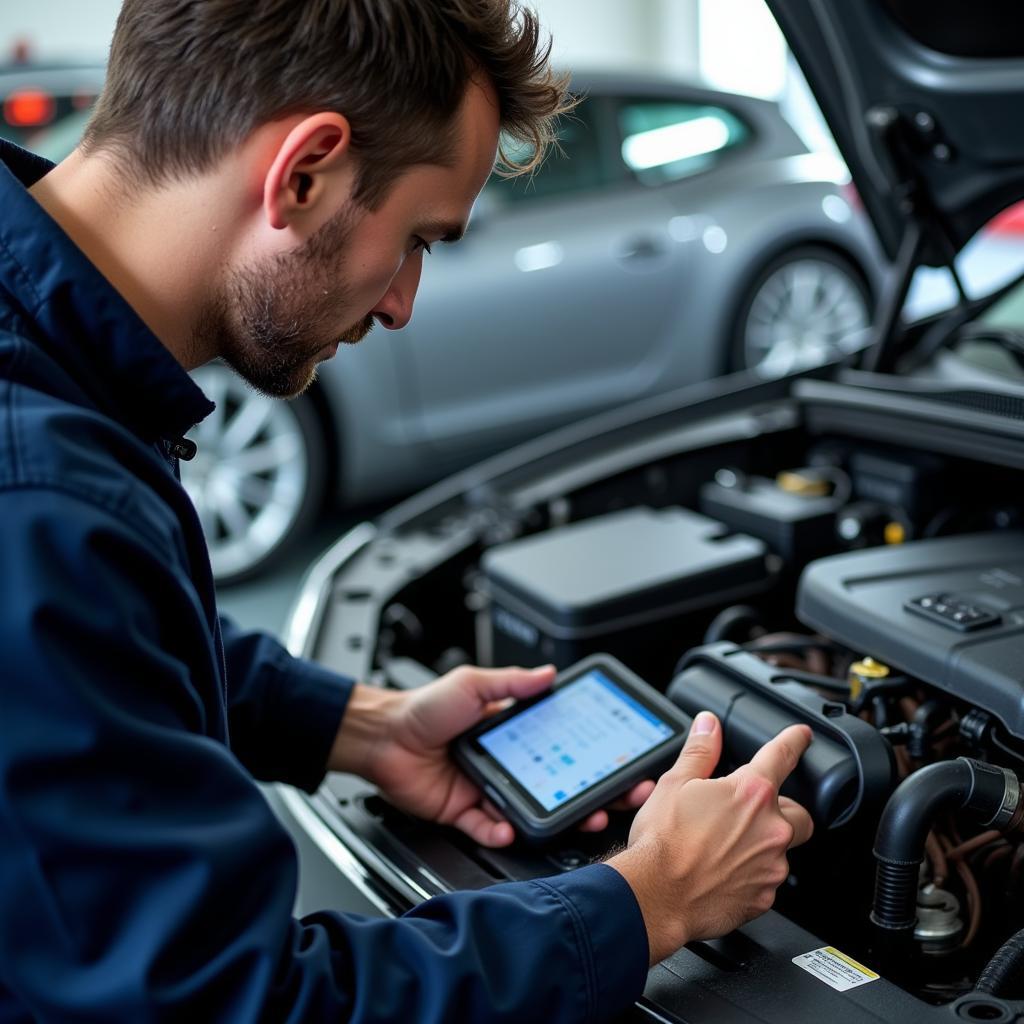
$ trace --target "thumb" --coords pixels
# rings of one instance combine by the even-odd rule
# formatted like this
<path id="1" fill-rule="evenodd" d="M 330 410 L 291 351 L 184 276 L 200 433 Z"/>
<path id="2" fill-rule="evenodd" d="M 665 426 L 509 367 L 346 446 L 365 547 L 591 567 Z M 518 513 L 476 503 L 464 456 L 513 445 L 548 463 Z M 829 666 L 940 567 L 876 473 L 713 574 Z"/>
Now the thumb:
<path id="1" fill-rule="evenodd" d="M 516 667 L 489 669 L 465 666 L 443 678 L 450 681 L 451 687 L 474 699 L 481 710 L 489 703 L 509 698 L 522 699 L 534 696 L 550 688 L 556 674 L 556 668 L 550 664 L 532 669 Z"/>
<path id="2" fill-rule="evenodd" d="M 722 742 L 722 730 L 717 717 L 711 712 L 704 711 L 697 715 L 691 726 L 684 746 L 671 773 L 681 781 L 710 778 L 721 756 Z"/>
<path id="3" fill-rule="evenodd" d="M 428 736 L 433 743 L 446 742 L 482 719 L 493 703 L 508 698 L 523 699 L 540 693 L 550 688 L 556 673 L 553 665 L 531 670 L 519 668 L 483 669 L 471 666 L 463 666 L 453 670 L 433 683 L 413 691 L 410 704 L 419 734 L 424 741 Z"/>

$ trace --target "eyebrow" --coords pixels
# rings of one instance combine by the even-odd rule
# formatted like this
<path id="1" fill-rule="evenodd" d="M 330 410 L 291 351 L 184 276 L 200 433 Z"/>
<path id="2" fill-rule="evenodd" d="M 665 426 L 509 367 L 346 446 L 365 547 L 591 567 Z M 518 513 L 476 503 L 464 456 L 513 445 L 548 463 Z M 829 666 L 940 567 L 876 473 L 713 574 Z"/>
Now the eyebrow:
<path id="1" fill-rule="evenodd" d="M 447 222 L 433 222 L 422 225 L 419 230 L 421 235 L 437 236 L 442 243 L 454 243 L 459 241 L 464 237 L 465 231 L 464 225 Z"/>

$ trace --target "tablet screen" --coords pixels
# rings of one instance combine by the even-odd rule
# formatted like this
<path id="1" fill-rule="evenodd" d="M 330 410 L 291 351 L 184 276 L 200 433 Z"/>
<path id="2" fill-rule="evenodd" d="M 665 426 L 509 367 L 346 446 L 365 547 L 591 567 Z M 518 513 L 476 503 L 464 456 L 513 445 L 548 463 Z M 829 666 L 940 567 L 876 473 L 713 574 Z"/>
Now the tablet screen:
<path id="1" fill-rule="evenodd" d="M 477 741 L 511 777 L 549 812 L 621 769 L 676 734 L 673 728 L 598 670 L 591 670 L 527 709 L 477 737 Z"/>

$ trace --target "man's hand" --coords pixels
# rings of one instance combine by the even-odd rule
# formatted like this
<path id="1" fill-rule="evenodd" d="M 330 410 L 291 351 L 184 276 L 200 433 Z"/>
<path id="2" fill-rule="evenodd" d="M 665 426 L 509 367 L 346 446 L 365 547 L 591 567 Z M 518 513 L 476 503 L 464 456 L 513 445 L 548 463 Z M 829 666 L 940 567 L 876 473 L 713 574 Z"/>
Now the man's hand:
<path id="1" fill-rule="evenodd" d="M 778 886 L 788 877 L 787 849 L 808 840 L 813 829 L 809 814 L 795 802 L 777 794 L 780 787 L 811 742 L 811 730 L 805 726 L 789 727 L 761 749 L 748 765 L 721 779 L 709 779 L 721 754 L 721 727 L 715 716 L 705 712 L 697 717 L 676 765 L 661 778 L 653 794 L 634 819 L 627 849 L 606 862 L 624 876 L 637 897 L 648 933 L 652 965 L 692 940 L 721 936 L 771 908 Z"/>
<path id="2" fill-rule="evenodd" d="M 421 689 L 401 693 L 357 685 L 345 713 L 328 765 L 329 770 L 355 772 L 377 785 L 393 804 L 422 818 L 457 827 L 483 846 L 498 847 L 510 844 L 515 838 L 514 829 L 447 755 L 450 741 L 488 715 L 502 708 L 509 699 L 525 699 L 549 689 L 556 673 L 552 666 L 531 670 L 512 668 L 492 670 L 463 666 Z M 654 782 L 643 782 L 613 806 L 625 809 L 639 807 L 654 790 Z M 580 827 L 587 831 L 599 831 L 608 825 L 607 813 L 603 810 L 591 815 Z"/>

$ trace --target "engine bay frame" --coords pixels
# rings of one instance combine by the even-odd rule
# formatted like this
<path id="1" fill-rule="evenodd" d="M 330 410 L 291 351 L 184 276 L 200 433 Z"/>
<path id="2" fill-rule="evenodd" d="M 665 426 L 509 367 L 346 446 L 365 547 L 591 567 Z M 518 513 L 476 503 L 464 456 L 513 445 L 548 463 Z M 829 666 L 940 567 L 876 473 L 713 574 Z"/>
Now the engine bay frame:
<path id="1" fill-rule="evenodd" d="M 564 430 L 447 480 L 343 538 L 312 568 L 291 616 L 286 637 L 291 650 L 355 678 L 397 687 L 416 686 L 464 659 L 487 665 L 486 599 L 478 586 L 480 554 L 491 547 L 626 507 L 699 507 L 699 489 L 723 465 L 752 475 L 804 464 L 808 452 L 824 444 L 850 452 L 885 449 L 898 436 L 899 450 L 940 459 L 948 479 L 989 493 L 990 505 L 998 506 L 1000 475 L 1024 466 L 1024 388 L 1009 382 L 981 401 L 952 387 L 826 368 L 795 379 L 759 383 L 720 381 L 625 410 Z M 825 947 L 852 955 L 844 928 L 825 934 L 792 918 L 785 892 L 778 908 L 722 939 L 685 948 L 651 971 L 645 996 L 631 1018 L 695 1021 L 819 1021 L 828 1013 L 840 1021 L 968 1019 L 1011 1020 L 1024 1011 L 1024 1003 L 961 991 L 932 1004 L 885 975 L 840 992 L 793 962 Z M 622 838 L 622 828 L 599 840 L 579 837 L 548 850 L 480 851 L 454 833 L 415 821 L 389 807 L 362 781 L 335 775 L 310 799 L 294 793 L 358 862 L 392 914 L 441 892 L 568 870 L 601 856 L 608 843 Z M 781 565 L 774 599 L 796 604 L 796 582 L 805 566 Z M 679 650 L 652 663 L 659 687 L 668 687 Z M 854 895 L 838 900 L 842 906 L 863 898 L 863 878 Z M 966 523 L 977 510 L 957 513 Z"/>

